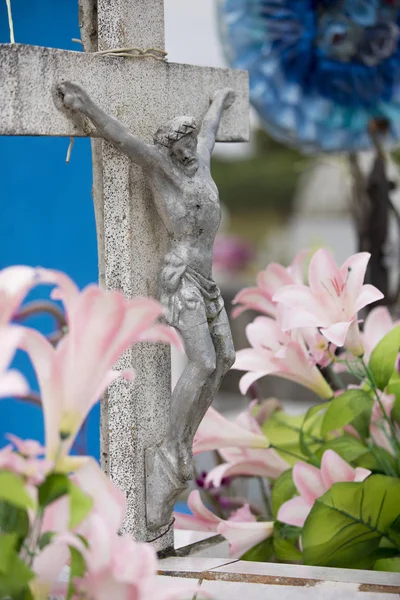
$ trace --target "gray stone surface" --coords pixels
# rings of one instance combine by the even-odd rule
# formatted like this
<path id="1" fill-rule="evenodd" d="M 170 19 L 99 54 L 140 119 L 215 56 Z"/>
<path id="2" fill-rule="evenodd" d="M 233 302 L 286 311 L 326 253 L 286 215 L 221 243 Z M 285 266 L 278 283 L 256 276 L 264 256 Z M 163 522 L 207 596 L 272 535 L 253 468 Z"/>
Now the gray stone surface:
<path id="1" fill-rule="evenodd" d="M 108 57 L 21 45 L 0 45 L 0 135 L 32 135 L 73 136 L 94 135 L 94 130 L 81 120 L 74 121 L 57 100 L 55 89 L 62 80 L 71 80 L 83 86 L 102 108 L 116 117 L 144 141 L 150 141 L 151 136 L 160 124 L 179 114 L 191 114 L 200 120 L 209 105 L 210 96 L 218 88 L 231 87 L 237 92 L 235 106 L 223 117 L 217 139 L 221 141 L 245 141 L 248 137 L 247 73 L 163 63 L 148 59 L 132 59 Z M 112 479 L 127 495 L 128 509 L 123 531 L 132 534 L 137 540 L 153 541 L 155 548 L 163 551 L 173 546 L 173 534 L 171 525 L 152 532 L 147 529 L 145 510 L 144 449 L 161 441 L 168 425 L 170 394 L 170 350 L 163 346 L 143 344 L 129 350 L 120 360 L 118 368 L 135 366 L 139 375 L 135 383 L 115 382 L 102 402 L 102 465 Z M 100 283 L 109 289 L 118 289 L 128 297 L 140 295 L 156 295 L 158 264 L 166 246 L 166 233 L 153 206 L 151 195 L 140 168 L 133 165 L 106 142 L 97 140 L 93 142 L 94 184 L 93 192 L 98 233 Z M 92 52 L 96 46 L 101 50 L 124 46 L 141 47 L 164 46 L 163 2 L 159 0 L 98 0 L 98 29 L 95 23 L 84 21 L 95 17 L 92 0 L 80 0 L 82 40 Z"/>
<path id="2" fill-rule="evenodd" d="M 216 141 L 247 141 L 249 134 L 248 107 L 247 102 L 248 77 L 246 72 L 203 67 L 172 63 L 164 63 L 150 59 L 118 58 L 24 45 L 0 44 L 0 135 L 86 136 L 96 134 L 95 129 L 80 120 L 73 122 L 68 112 L 59 110 L 53 101 L 56 85 L 63 80 L 73 81 L 82 86 L 93 99 L 108 113 L 122 121 L 129 129 L 148 141 L 158 126 L 179 114 L 190 114 L 200 121 L 208 108 L 211 95 L 215 90 L 227 87 L 233 88 L 237 94 L 234 106 L 223 116 Z"/>

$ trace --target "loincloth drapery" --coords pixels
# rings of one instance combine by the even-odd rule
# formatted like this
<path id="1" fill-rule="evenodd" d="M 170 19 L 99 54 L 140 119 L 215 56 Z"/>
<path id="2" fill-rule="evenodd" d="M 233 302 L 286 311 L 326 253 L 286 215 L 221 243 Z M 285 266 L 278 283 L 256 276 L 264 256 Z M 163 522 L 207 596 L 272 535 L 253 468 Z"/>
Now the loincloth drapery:
<path id="1" fill-rule="evenodd" d="M 165 258 L 160 275 L 160 301 L 166 309 L 166 319 L 170 325 L 182 329 L 189 328 L 207 321 L 212 321 L 218 316 L 224 307 L 224 302 L 219 288 L 213 280 L 205 277 L 188 265 L 177 255 L 170 253 Z"/>

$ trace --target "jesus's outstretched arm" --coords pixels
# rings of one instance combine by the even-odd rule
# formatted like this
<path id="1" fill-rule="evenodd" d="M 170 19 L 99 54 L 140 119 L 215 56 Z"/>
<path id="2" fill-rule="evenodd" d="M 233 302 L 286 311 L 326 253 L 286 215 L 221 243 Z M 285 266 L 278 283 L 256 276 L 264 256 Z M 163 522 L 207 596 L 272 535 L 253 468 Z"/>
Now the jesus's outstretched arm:
<path id="1" fill-rule="evenodd" d="M 230 87 L 216 91 L 211 100 L 211 104 L 203 120 L 199 134 L 199 147 L 210 155 L 214 147 L 220 122 L 223 111 L 231 106 L 235 99 L 235 93 Z"/>
<path id="2" fill-rule="evenodd" d="M 157 151 L 155 147 L 142 141 L 138 138 L 130 133 L 124 125 L 116 119 L 109 115 L 95 104 L 84 90 L 79 86 L 70 82 L 63 82 L 58 86 L 58 90 L 62 96 L 64 106 L 74 111 L 82 113 L 88 117 L 98 130 L 102 137 L 109 141 L 122 153 L 128 156 L 133 162 L 146 169 L 154 166 L 159 159 Z"/>

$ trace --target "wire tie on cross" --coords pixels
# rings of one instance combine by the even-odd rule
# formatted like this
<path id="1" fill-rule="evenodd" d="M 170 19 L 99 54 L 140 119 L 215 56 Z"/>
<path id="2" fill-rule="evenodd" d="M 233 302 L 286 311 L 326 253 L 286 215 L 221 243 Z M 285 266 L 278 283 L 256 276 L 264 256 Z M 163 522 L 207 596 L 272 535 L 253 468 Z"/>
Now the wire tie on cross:
<path id="1" fill-rule="evenodd" d="M 136 47 L 131 47 L 127 48 L 114 48 L 107 50 L 98 51 L 93 54 L 104 56 L 120 57 L 137 59 L 138 58 L 151 58 L 155 60 L 167 62 L 167 52 L 158 48 L 148 48 L 143 50 Z M 69 163 L 74 142 L 74 138 L 71 138 L 67 153 L 66 163 Z M 72 38 L 73 42 L 83 45 L 82 39 Z"/>

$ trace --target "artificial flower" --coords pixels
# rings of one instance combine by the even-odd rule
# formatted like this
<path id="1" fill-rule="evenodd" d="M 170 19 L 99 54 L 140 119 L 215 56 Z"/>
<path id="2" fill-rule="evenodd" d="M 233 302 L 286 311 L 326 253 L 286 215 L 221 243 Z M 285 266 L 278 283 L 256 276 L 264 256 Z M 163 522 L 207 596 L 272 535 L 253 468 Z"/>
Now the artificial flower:
<path id="1" fill-rule="evenodd" d="M 235 557 L 240 557 L 257 543 L 259 543 L 272 535 L 273 527 L 273 523 L 268 522 L 256 522 L 255 517 L 252 515 L 248 506 L 244 506 L 235 513 L 227 521 L 220 518 L 213 514 L 203 503 L 199 492 L 195 490 L 190 493 L 188 500 L 188 507 L 192 511 L 193 515 L 186 515 L 179 513 L 175 513 L 175 527 L 178 529 L 186 529 L 200 531 L 208 531 L 219 533 L 229 541 L 230 551 L 230 556 Z"/>
<path id="2" fill-rule="evenodd" d="M 237 351 L 236 361 L 232 368 L 240 370 L 249 371 L 240 379 L 240 388 L 242 395 L 246 393 L 251 384 L 260 378 L 267 375 L 274 375 L 294 381 L 312 390 L 323 398 L 331 398 L 334 393 L 316 366 L 313 365 L 304 341 L 301 336 L 291 336 L 281 331 L 279 324 L 273 319 L 266 317 L 257 317 L 246 329 L 247 336 L 252 348 Z"/>
<path id="3" fill-rule="evenodd" d="M 277 519 L 282 522 L 299 527 L 302 527 L 316 500 L 318 498 L 328 491 L 333 484 L 337 482 L 348 482 L 363 481 L 372 472 L 363 468 L 353 468 L 336 453 L 332 450 L 326 450 L 321 458 L 321 469 L 301 461 L 297 462 L 293 468 L 293 480 L 299 495 L 282 504 L 278 512 Z"/>
<path id="4" fill-rule="evenodd" d="M 202 452 L 234 447 L 241 448 L 268 448 L 269 442 L 267 438 L 262 434 L 261 430 L 256 433 L 233 422 L 227 419 L 211 406 L 206 413 L 195 435 L 193 446 L 193 453 L 196 454 Z"/>
<path id="5" fill-rule="evenodd" d="M 320 249 L 315 253 L 310 262 L 309 271 L 309 287 L 304 285 L 292 285 L 282 288 L 275 294 L 274 299 L 284 307 L 282 317 L 282 327 L 284 331 L 307 327 L 317 327 L 325 337 L 329 341 L 337 346 L 344 346 L 356 356 L 362 355 L 364 351 L 358 325 L 358 318 L 357 313 L 366 306 L 383 298 L 383 294 L 378 289 L 371 285 L 363 283 L 370 254 L 365 252 L 356 254 L 351 257 L 339 268 L 336 264 L 331 254 L 325 249 Z"/>
<path id="6" fill-rule="evenodd" d="M 169 335 L 169 341 L 179 338 L 171 329 L 154 322 L 164 313 L 161 305 L 153 299 L 141 298 L 127 300 L 118 292 L 107 292 L 95 286 L 89 286 L 68 302 L 68 332 L 55 349 L 38 331 L 26 329 L 20 345 L 29 354 L 35 369 L 40 386 L 42 403 L 44 411 L 46 439 L 46 457 L 51 460 L 56 460 L 59 467 L 72 446 L 78 430 L 92 407 L 98 400 L 108 386 L 120 376 L 131 381 L 134 376 L 132 368 L 118 371 L 112 369 L 120 355 L 134 342 L 147 340 L 146 333 L 154 341 L 154 328 L 159 331 L 168 330 L 168 334 L 161 335 L 163 342 Z"/>
<path id="7" fill-rule="evenodd" d="M 0 326 L 5 325 L 12 319 L 15 313 L 28 292 L 38 281 L 38 271 L 28 266 L 13 266 L 0 270 Z"/>
<path id="8" fill-rule="evenodd" d="M 22 338 L 22 331 L 16 326 L 6 326 L 0 326 L 0 398 L 11 396 L 23 396 L 29 393 L 29 386 L 24 376 L 14 369 L 9 370 L 9 366 L 13 358 L 19 344 Z"/>
<path id="9" fill-rule="evenodd" d="M 291 466 L 273 449 L 257 449 L 253 447 L 246 446 L 224 447 L 222 446 L 217 448 L 220 455 L 226 462 L 213 468 L 208 474 L 205 479 L 205 487 L 220 488 L 224 479 L 237 476 L 250 476 L 268 477 L 272 479 L 277 478 Z M 252 402 L 246 411 L 242 412 L 236 419 L 236 424 L 256 436 L 262 436 L 263 433 L 256 419 L 252 413 L 256 403 Z"/>
<path id="10" fill-rule="evenodd" d="M 277 308 L 276 303 L 273 298 L 278 289 L 284 286 L 296 283 L 303 283 L 303 273 L 305 261 L 309 255 L 309 251 L 302 251 L 294 260 L 290 266 L 286 268 L 277 263 L 271 263 L 265 270 L 258 273 L 257 278 L 257 287 L 247 288 L 242 289 L 233 299 L 232 304 L 237 306 L 232 312 L 232 317 L 235 318 L 247 310 L 251 309 L 274 317 L 277 313 Z"/>

